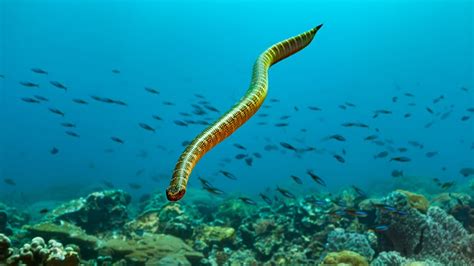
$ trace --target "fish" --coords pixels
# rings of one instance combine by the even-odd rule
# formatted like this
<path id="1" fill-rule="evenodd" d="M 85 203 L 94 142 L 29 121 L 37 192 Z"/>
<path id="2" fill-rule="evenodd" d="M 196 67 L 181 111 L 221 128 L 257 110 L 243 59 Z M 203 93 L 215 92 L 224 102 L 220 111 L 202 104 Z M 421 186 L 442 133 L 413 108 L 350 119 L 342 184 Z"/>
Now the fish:
<path id="1" fill-rule="evenodd" d="M 280 100 L 273 98 L 269 100 L 272 104 L 273 103 L 280 102 Z"/>
<path id="2" fill-rule="evenodd" d="M 149 87 L 145 87 L 144 89 L 146 89 L 144 90 L 152 94 L 159 94 L 159 91 L 153 88 Z"/>
<path id="3" fill-rule="evenodd" d="M 438 154 L 438 152 L 436 151 L 428 151 L 430 152 L 426 152 L 425 155 L 426 157 L 431 158 Z"/>
<path id="4" fill-rule="evenodd" d="M 309 109 L 313 111 L 321 111 L 322 109 L 316 106 L 308 106 L 308 110 Z"/>
<path id="5" fill-rule="evenodd" d="M 164 104 L 162 105 L 173 106 L 175 105 L 175 103 L 168 101 L 163 101 L 162 103 Z"/>
<path id="6" fill-rule="evenodd" d="M 233 180 L 237 180 L 237 177 L 231 173 L 227 171 L 221 170 L 219 172 L 229 179 Z"/>
<path id="7" fill-rule="evenodd" d="M 118 105 L 127 106 L 129 105 L 125 102 L 120 100 L 112 100 L 112 104 L 113 103 Z"/>
<path id="8" fill-rule="evenodd" d="M 440 119 L 443 120 L 447 119 L 451 114 L 452 112 L 452 110 L 450 110 L 446 112 L 441 115 Z"/>
<path id="9" fill-rule="evenodd" d="M 367 217 L 368 215 L 368 213 L 364 211 L 360 210 L 358 210 L 351 208 L 345 208 L 344 211 L 346 214 L 351 216 L 358 217 Z"/>
<path id="10" fill-rule="evenodd" d="M 439 102 L 440 100 L 444 99 L 444 95 L 440 95 L 440 96 L 434 99 L 433 100 L 433 104 L 435 104 Z"/>
<path id="11" fill-rule="evenodd" d="M 65 133 L 70 136 L 78 138 L 81 136 L 75 132 L 71 131 L 66 131 Z"/>
<path id="12" fill-rule="evenodd" d="M 412 160 L 409 158 L 404 156 L 400 156 L 398 157 L 393 157 L 389 160 L 392 161 L 405 162 L 409 162 Z"/>
<path id="13" fill-rule="evenodd" d="M 387 151 L 383 151 L 381 152 L 380 152 L 375 155 L 374 154 L 374 159 L 383 158 L 387 157 L 389 153 Z"/>
<path id="14" fill-rule="evenodd" d="M 220 112 L 218 109 L 210 105 L 204 105 L 204 109 L 205 108 L 210 111 L 218 113 Z"/>
<path id="15" fill-rule="evenodd" d="M 276 189 L 279 192 L 285 197 L 293 199 L 296 199 L 296 196 L 287 190 L 279 187 L 278 185 Z"/>
<path id="16" fill-rule="evenodd" d="M 341 126 L 346 127 L 354 127 L 365 128 L 369 128 L 369 125 L 359 122 L 344 122 L 346 123 L 342 123 Z"/>
<path id="17" fill-rule="evenodd" d="M 1 74 L 0 73 L 0 78 L 3 79 L 5 78 L 5 75 Z"/>
<path id="18" fill-rule="evenodd" d="M 456 182 L 452 181 L 450 182 L 446 182 L 441 184 L 440 187 L 443 189 L 448 189 L 452 187 L 455 183 Z"/>
<path id="19" fill-rule="evenodd" d="M 120 74 L 121 73 L 120 70 L 117 69 L 113 69 L 111 70 L 113 74 Z"/>
<path id="20" fill-rule="evenodd" d="M 48 210 L 50 209 L 44 208 L 38 211 L 40 212 L 38 213 L 42 214 L 46 214 L 50 211 Z"/>
<path id="21" fill-rule="evenodd" d="M 351 186 L 358 195 L 362 197 L 367 197 L 367 195 L 363 190 L 358 187 L 354 185 Z"/>
<path id="22" fill-rule="evenodd" d="M 346 106 L 341 104 L 342 105 L 338 105 L 339 108 L 343 110 L 346 110 L 348 108 Z"/>
<path id="23" fill-rule="evenodd" d="M 378 138 L 378 135 L 370 135 L 364 138 L 365 141 L 370 141 L 374 140 Z"/>
<path id="24" fill-rule="evenodd" d="M 62 126 L 68 128 L 74 128 L 77 126 L 73 123 L 68 122 L 64 122 L 60 124 Z"/>
<path id="25" fill-rule="evenodd" d="M 50 84 L 59 89 L 63 89 L 63 90 L 67 91 L 67 87 L 61 83 L 57 81 L 50 81 Z"/>
<path id="26" fill-rule="evenodd" d="M 247 157 L 244 159 L 245 163 L 249 166 L 252 166 L 253 162 L 253 159 L 251 157 Z"/>
<path id="27" fill-rule="evenodd" d="M 346 100 L 345 105 L 349 107 L 354 107 L 352 108 L 356 107 L 356 105 L 350 102 L 347 102 Z"/>
<path id="28" fill-rule="evenodd" d="M 88 102 L 82 99 L 74 98 L 76 99 L 72 99 L 72 101 L 78 104 L 88 104 Z"/>
<path id="29" fill-rule="evenodd" d="M 254 157 L 259 158 L 259 159 L 263 157 L 262 156 L 260 153 L 256 152 L 253 153 Z"/>
<path id="30" fill-rule="evenodd" d="M 149 125 L 145 123 L 139 123 L 139 126 L 144 129 L 148 131 L 151 131 L 155 133 L 155 129 L 153 128 Z"/>
<path id="31" fill-rule="evenodd" d="M 431 114 L 434 114 L 434 112 L 431 108 L 427 107 L 426 106 L 426 110 Z"/>
<path id="32" fill-rule="evenodd" d="M 160 116 L 156 115 L 152 115 L 152 118 L 156 120 L 161 121 L 163 120 Z"/>
<path id="33" fill-rule="evenodd" d="M 182 121 L 178 120 L 174 120 L 173 122 L 175 122 L 173 123 L 179 126 L 187 126 L 188 124 Z"/>
<path id="34" fill-rule="evenodd" d="M 393 96 L 392 98 L 392 102 L 395 103 L 398 101 L 398 97 L 397 96 Z"/>
<path id="35" fill-rule="evenodd" d="M 474 113 L 474 107 L 469 107 L 471 108 L 467 108 L 466 111 Z"/>
<path id="36" fill-rule="evenodd" d="M 31 68 L 31 71 L 35 73 L 40 74 L 47 75 L 48 73 L 48 72 L 40 68 Z"/>
<path id="37" fill-rule="evenodd" d="M 333 156 L 337 161 L 341 163 L 345 163 L 345 160 L 341 155 L 335 154 Z"/>
<path id="38" fill-rule="evenodd" d="M 313 172 L 311 170 L 307 170 L 307 174 L 310 175 L 310 176 L 314 181 L 323 186 L 326 187 L 326 185 L 325 181 Z"/>
<path id="39" fill-rule="evenodd" d="M 346 141 L 345 137 L 341 136 L 343 135 L 337 134 L 333 134 L 335 135 L 326 136 L 328 137 L 323 138 L 323 140 L 328 140 L 333 139 L 341 142 Z"/>
<path id="40" fill-rule="evenodd" d="M 411 113 L 406 113 L 405 115 L 404 113 L 404 118 L 408 118 L 411 117 Z"/>
<path id="41" fill-rule="evenodd" d="M 416 141 L 408 141 L 408 144 L 413 145 L 411 146 L 417 147 L 421 149 L 425 148 L 424 147 L 424 145 Z"/>
<path id="42" fill-rule="evenodd" d="M 201 177 L 198 177 L 198 180 L 202 183 L 200 184 L 204 187 L 213 187 L 211 183 L 207 180 Z"/>
<path id="43" fill-rule="evenodd" d="M 203 189 L 204 189 L 210 193 L 212 194 L 219 195 L 225 194 L 224 191 L 221 190 L 215 187 L 203 187 Z"/>
<path id="44" fill-rule="evenodd" d="M 247 197 L 239 197 L 240 200 L 246 204 L 251 205 L 257 205 L 257 203 L 251 199 Z"/>
<path id="45" fill-rule="evenodd" d="M 15 186 L 16 184 L 16 183 L 13 179 L 9 178 L 4 178 L 4 180 L 3 180 L 5 184 L 12 186 Z"/>
<path id="46" fill-rule="evenodd" d="M 403 171 L 401 170 L 394 170 L 391 172 L 391 176 L 394 177 L 402 177 L 403 175 Z"/>
<path id="47" fill-rule="evenodd" d="M 269 197 L 262 193 L 259 193 L 259 195 L 262 199 L 263 200 L 269 205 L 272 205 L 272 201 Z"/>
<path id="48" fill-rule="evenodd" d="M 111 138 L 112 141 L 122 144 L 124 144 L 124 140 L 121 139 L 117 137 L 113 136 Z"/>
<path id="49" fill-rule="evenodd" d="M 474 168 L 466 167 L 467 168 L 462 168 L 459 172 L 463 177 L 467 177 L 473 175 L 474 175 Z"/>
<path id="50" fill-rule="evenodd" d="M 58 148 L 54 147 L 50 150 L 50 154 L 54 155 L 58 154 L 59 150 Z"/>
<path id="51" fill-rule="evenodd" d="M 461 121 L 466 121 L 470 119 L 470 116 L 464 115 L 466 116 L 462 116 L 461 119 Z"/>
<path id="52" fill-rule="evenodd" d="M 128 183 L 129 187 L 133 189 L 137 190 L 142 188 L 142 185 L 139 184 L 134 182 L 130 182 L 132 183 Z"/>
<path id="53" fill-rule="evenodd" d="M 60 110 L 55 108 L 48 108 L 50 112 L 51 111 L 53 113 L 60 115 L 64 117 L 65 114 Z"/>
<path id="54" fill-rule="evenodd" d="M 285 127 L 289 125 L 288 123 L 275 123 L 274 126 L 279 127 Z"/>
<path id="55" fill-rule="evenodd" d="M 397 150 L 401 153 L 407 152 L 409 150 L 407 148 L 403 147 L 399 147 Z"/>
<path id="56" fill-rule="evenodd" d="M 20 99 L 23 101 L 29 103 L 40 103 L 40 102 L 39 100 L 27 97 L 24 97 Z"/>
<path id="57" fill-rule="evenodd" d="M 297 149 L 293 146 L 292 145 L 285 142 L 280 142 L 280 145 L 284 148 L 295 151 L 297 151 Z"/>
<path id="58" fill-rule="evenodd" d="M 19 84 L 25 87 L 34 88 L 38 88 L 39 86 L 39 84 L 27 81 L 22 81 L 20 82 L 19 83 Z"/>
<path id="59" fill-rule="evenodd" d="M 301 185 L 302 184 L 303 184 L 302 180 L 297 176 L 293 175 L 289 176 L 294 180 L 294 182 Z"/>
<path id="60" fill-rule="evenodd" d="M 435 122 L 436 121 L 431 121 L 427 123 L 423 126 L 426 128 L 430 128 Z"/>
<path id="61" fill-rule="evenodd" d="M 379 232 L 384 232 L 388 230 L 389 228 L 389 226 L 387 225 L 377 225 L 379 226 L 375 226 L 373 229 L 374 231 Z"/>
<path id="62" fill-rule="evenodd" d="M 234 143 L 233 146 L 237 148 L 242 150 L 246 150 L 246 148 L 244 146 L 237 143 Z"/>
<path id="63" fill-rule="evenodd" d="M 235 159 L 240 160 L 247 157 L 249 155 L 245 154 L 237 154 L 235 157 Z"/>
<path id="64" fill-rule="evenodd" d="M 409 97 L 413 97 L 415 96 L 411 93 L 407 92 L 408 93 L 404 93 L 405 96 Z"/>
<path id="65" fill-rule="evenodd" d="M 39 95 L 34 95 L 34 99 L 35 98 L 41 101 L 45 101 L 45 102 L 49 101 L 46 97 Z"/>

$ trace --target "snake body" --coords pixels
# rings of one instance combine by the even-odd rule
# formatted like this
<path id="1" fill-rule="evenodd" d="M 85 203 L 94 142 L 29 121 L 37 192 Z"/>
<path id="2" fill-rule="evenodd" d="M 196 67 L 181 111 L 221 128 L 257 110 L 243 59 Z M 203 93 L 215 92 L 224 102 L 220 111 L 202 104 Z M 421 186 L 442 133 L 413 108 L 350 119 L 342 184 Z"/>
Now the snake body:
<path id="1" fill-rule="evenodd" d="M 275 44 L 263 52 L 257 59 L 253 67 L 252 79 L 249 88 L 243 97 L 228 111 L 224 114 L 215 122 L 209 126 L 194 139 L 186 148 L 179 158 L 172 175 L 170 184 L 166 191 L 167 198 L 171 201 L 178 201 L 184 196 L 189 177 L 193 169 L 199 160 L 210 150 L 234 132 L 256 113 L 262 104 L 267 94 L 268 84 L 268 69 L 274 64 L 303 49 L 311 42 L 318 31 L 322 26 L 322 24 L 314 28 L 301 34 Z"/>

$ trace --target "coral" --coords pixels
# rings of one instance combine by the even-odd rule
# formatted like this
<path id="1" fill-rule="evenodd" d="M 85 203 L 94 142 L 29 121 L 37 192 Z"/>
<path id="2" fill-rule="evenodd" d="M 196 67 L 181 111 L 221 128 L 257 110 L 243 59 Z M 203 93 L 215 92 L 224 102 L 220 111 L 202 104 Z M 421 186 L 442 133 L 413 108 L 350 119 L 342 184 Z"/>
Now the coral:
<path id="1" fill-rule="evenodd" d="M 159 212 L 156 210 L 151 210 L 144 213 L 143 213 L 133 220 L 129 222 L 124 226 L 125 230 L 129 232 L 133 232 L 140 235 L 140 234 L 144 232 L 151 233 L 158 233 L 160 228 L 159 223 L 160 225 Z"/>
<path id="2" fill-rule="evenodd" d="M 430 260 L 426 260 L 420 261 L 408 259 L 400 255 L 400 253 L 393 251 L 389 251 L 391 252 L 382 252 L 371 262 L 370 266 L 443 266 L 443 264 Z"/>
<path id="3" fill-rule="evenodd" d="M 66 243 L 74 244 L 80 247 L 81 251 L 81 255 L 87 258 L 92 258 L 96 257 L 96 251 L 94 250 L 98 241 L 98 240 L 95 236 L 89 235 L 82 229 L 72 224 L 66 222 L 62 222 L 59 224 L 49 222 L 45 222 L 30 226 L 24 226 L 24 229 L 32 236 L 38 236 L 42 237 L 46 239 L 55 239 L 60 241 Z"/>
<path id="4" fill-rule="evenodd" d="M 205 225 L 196 229 L 195 238 L 196 240 L 200 240 L 208 245 L 213 245 L 215 244 L 221 247 L 232 244 L 235 239 L 236 233 L 235 229 L 231 227 L 213 226 L 207 226 Z"/>
<path id="5" fill-rule="evenodd" d="M 11 249 L 8 257 L 0 258 L 0 265 L 5 265 L 1 263 L 4 262 L 8 265 L 27 265 L 62 266 L 68 266 L 79 265 L 80 261 L 78 250 L 68 246 L 64 248 L 63 244 L 57 241 L 52 239 L 46 244 L 43 238 L 39 237 L 34 237 L 31 242 L 25 244 L 15 252 Z"/>
<path id="6" fill-rule="evenodd" d="M 99 256 L 112 256 L 113 258 L 118 260 L 123 259 L 129 264 L 137 264 L 158 265 L 159 261 L 166 257 L 169 257 L 164 261 L 168 261 L 172 258 L 177 261 L 181 261 L 183 266 L 190 263 L 197 264 L 203 257 L 202 253 L 195 251 L 180 239 L 173 236 L 160 234 L 144 234 L 143 236 L 135 239 L 110 239 L 105 241 L 99 242 L 98 249 Z"/>
<path id="7" fill-rule="evenodd" d="M 109 190 L 105 191 L 92 193 L 86 197 L 71 201 L 60 206 L 51 212 L 50 216 L 57 221 L 67 221 L 81 227 L 88 233 L 92 234 L 121 228 L 126 222 L 128 218 L 127 210 L 126 209 L 131 200 L 131 196 L 122 190 Z"/>
<path id="8" fill-rule="evenodd" d="M 186 211 L 180 203 L 170 203 L 166 204 L 160 209 L 158 217 L 159 221 L 159 232 L 161 233 L 173 235 L 183 239 L 189 239 L 192 237 L 194 228 L 193 224 L 193 220 L 188 216 Z"/>
<path id="9" fill-rule="evenodd" d="M 341 265 L 362 266 L 367 266 L 369 265 L 366 258 L 355 252 L 351 251 L 344 250 L 344 251 L 328 253 L 321 263 L 321 265 Z"/>
<path id="10" fill-rule="evenodd" d="M 463 265 L 474 265 L 474 246 L 473 238 L 454 217 L 450 216 L 442 209 L 434 206 L 429 208 L 426 215 L 419 212 L 415 209 L 407 207 L 410 206 L 404 195 L 399 192 L 393 192 L 382 201 L 387 204 L 391 205 L 406 211 L 406 215 L 387 215 L 380 212 L 378 218 L 381 223 L 389 224 L 389 228 L 386 234 L 392 245 L 394 250 L 399 252 L 404 256 L 410 259 L 424 260 L 429 259 L 442 264 Z"/>
<path id="11" fill-rule="evenodd" d="M 4 234 L 0 234 L 0 262 L 1 262 L 5 260 L 10 256 L 12 252 L 11 247 L 11 242 L 9 238 L 5 235 Z"/>
<path id="12" fill-rule="evenodd" d="M 406 196 L 410 207 L 414 208 L 422 212 L 422 213 L 426 213 L 430 204 L 429 205 L 429 201 L 423 196 L 424 195 L 418 194 L 404 190 L 397 190 L 397 192 L 399 192 Z"/>
<path id="13" fill-rule="evenodd" d="M 329 233 L 327 241 L 327 251 L 338 251 L 347 250 L 356 252 L 367 258 L 370 260 L 372 259 L 375 253 L 370 244 L 367 236 L 362 234 L 356 233 L 350 233 L 341 228 L 336 228 L 335 230 Z"/>

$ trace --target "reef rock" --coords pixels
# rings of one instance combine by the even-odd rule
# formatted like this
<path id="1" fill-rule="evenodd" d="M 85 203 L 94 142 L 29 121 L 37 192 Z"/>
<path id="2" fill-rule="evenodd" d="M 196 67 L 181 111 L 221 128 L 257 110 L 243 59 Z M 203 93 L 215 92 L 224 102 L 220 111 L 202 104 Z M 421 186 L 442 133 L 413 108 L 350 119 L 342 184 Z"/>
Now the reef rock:
<path id="1" fill-rule="evenodd" d="M 385 233 L 393 248 L 389 246 L 385 248 L 400 252 L 405 257 L 411 259 L 425 260 L 429 259 L 437 263 L 448 265 L 474 265 L 474 236 L 469 234 L 455 218 L 449 215 L 442 209 L 434 206 L 429 208 L 427 214 L 420 213 L 417 209 L 411 208 L 405 196 L 399 192 L 393 192 L 383 200 L 384 203 L 395 207 L 404 212 L 404 215 L 389 215 L 379 212 L 377 218 L 380 224 L 388 224 L 389 228 Z"/>
<path id="2" fill-rule="evenodd" d="M 329 233 L 327 241 L 327 250 L 331 252 L 337 251 L 341 251 L 346 250 L 355 252 L 365 257 L 370 261 L 373 257 L 375 253 L 370 244 L 369 240 L 367 236 L 363 234 L 346 232 L 343 228 L 336 228 L 335 230 Z"/>
<path id="3" fill-rule="evenodd" d="M 408 202 L 410 206 L 411 207 L 416 209 L 423 213 L 426 213 L 430 204 L 429 203 L 429 202 L 423 195 L 411 192 L 404 190 L 397 190 L 397 192 L 401 193 L 407 197 Z"/>
<path id="4" fill-rule="evenodd" d="M 100 256 L 112 256 L 114 259 L 119 260 L 124 259 L 128 265 L 133 265 L 137 264 L 142 265 L 187 265 L 196 264 L 204 257 L 202 253 L 194 251 L 191 247 L 186 244 L 180 239 L 171 235 L 157 234 L 145 234 L 141 237 L 127 240 L 123 239 L 110 239 L 99 243 L 98 250 Z"/>
<path id="5" fill-rule="evenodd" d="M 327 254 L 320 265 L 341 265 L 362 266 L 369 266 L 369 265 L 366 258 L 355 252 L 351 251 L 342 251 L 340 252 L 332 252 Z"/>
<path id="6" fill-rule="evenodd" d="M 87 233 L 92 234 L 121 228 L 126 222 L 128 218 L 127 210 L 126 209 L 131 200 L 131 196 L 127 193 L 121 190 L 106 190 L 108 191 L 94 192 L 86 197 L 71 201 L 60 206 L 51 212 L 50 216 L 57 221 L 67 221 L 83 228 Z"/>
<path id="7" fill-rule="evenodd" d="M 81 255 L 87 258 L 95 258 L 97 253 L 96 253 L 95 249 L 98 239 L 92 235 L 88 235 L 85 231 L 78 227 L 72 224 L 65 222 L 61 222 L 58 224 L 48 222 L 38 224 L 29 226 L 29 225 L 23 227 L 31 236 L 38 236 L 47 239 L 55 239 L 60 241 L 64 243 L 73 244 L 77 245 L 81 251 Z"/>
<path id="8" fill-rule="evenodd" d="M 221 247 L 232 244 L 235 239 L 236 233 L 235 229 L 231 227 L 214 226 L 210 226 L 204 225 L 204 226 L 197 228 L 196 231 L 195 239 L 204 242 L 208 245 L 212 245 L 215 244 Z"/>
<path id="9" fill-rule="evenodd" d="M 71 266 L 80 265 L 80 260 L 77 246 L 70 246 L 64 247 L 62 243 L 52 239 L 46 243 L 44 239 L 40 237 L 34 237 L 30 243 L 26 243 L 20 249 L 14 250 L 10 247 L 7 256 L 0 256 L 0 265 L 36 265 L 53 266 L 58 265 Z M 3 251 L 0 243 L 0 253 Z M 2 238 L 1 234 L 0 238 Z"/>

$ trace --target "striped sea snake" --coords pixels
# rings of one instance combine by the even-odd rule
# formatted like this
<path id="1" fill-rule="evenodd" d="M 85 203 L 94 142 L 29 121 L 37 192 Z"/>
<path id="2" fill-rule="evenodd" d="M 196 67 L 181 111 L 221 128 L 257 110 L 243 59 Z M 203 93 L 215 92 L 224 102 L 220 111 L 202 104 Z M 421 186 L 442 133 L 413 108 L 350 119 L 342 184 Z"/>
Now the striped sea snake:
<path id="1" fill-rule="evenodd" d="M 210 150 L 234 132 L 256 113 L 262 104 L 267 94 L 268 84 L 268 70 L 272 65 L 289 56 L 296 53 L 306 47 L 311 42 L 318 31 L 323 26 L 321 25 L 301 34 L 277 43 L 266 50 L 258 57 L 253 67 L 252 79 L 249 88 L 243 97 L 228 111 L 224 114 L 215 122 L 209 126 L 195 138 L 186 148 L 179 158 L 172 175 L 170 184 L 166 191 L 167 198 L 171 201 L 178 201 L 184 196 L 189 177 L 193 169 L 200 159 Z"/>

